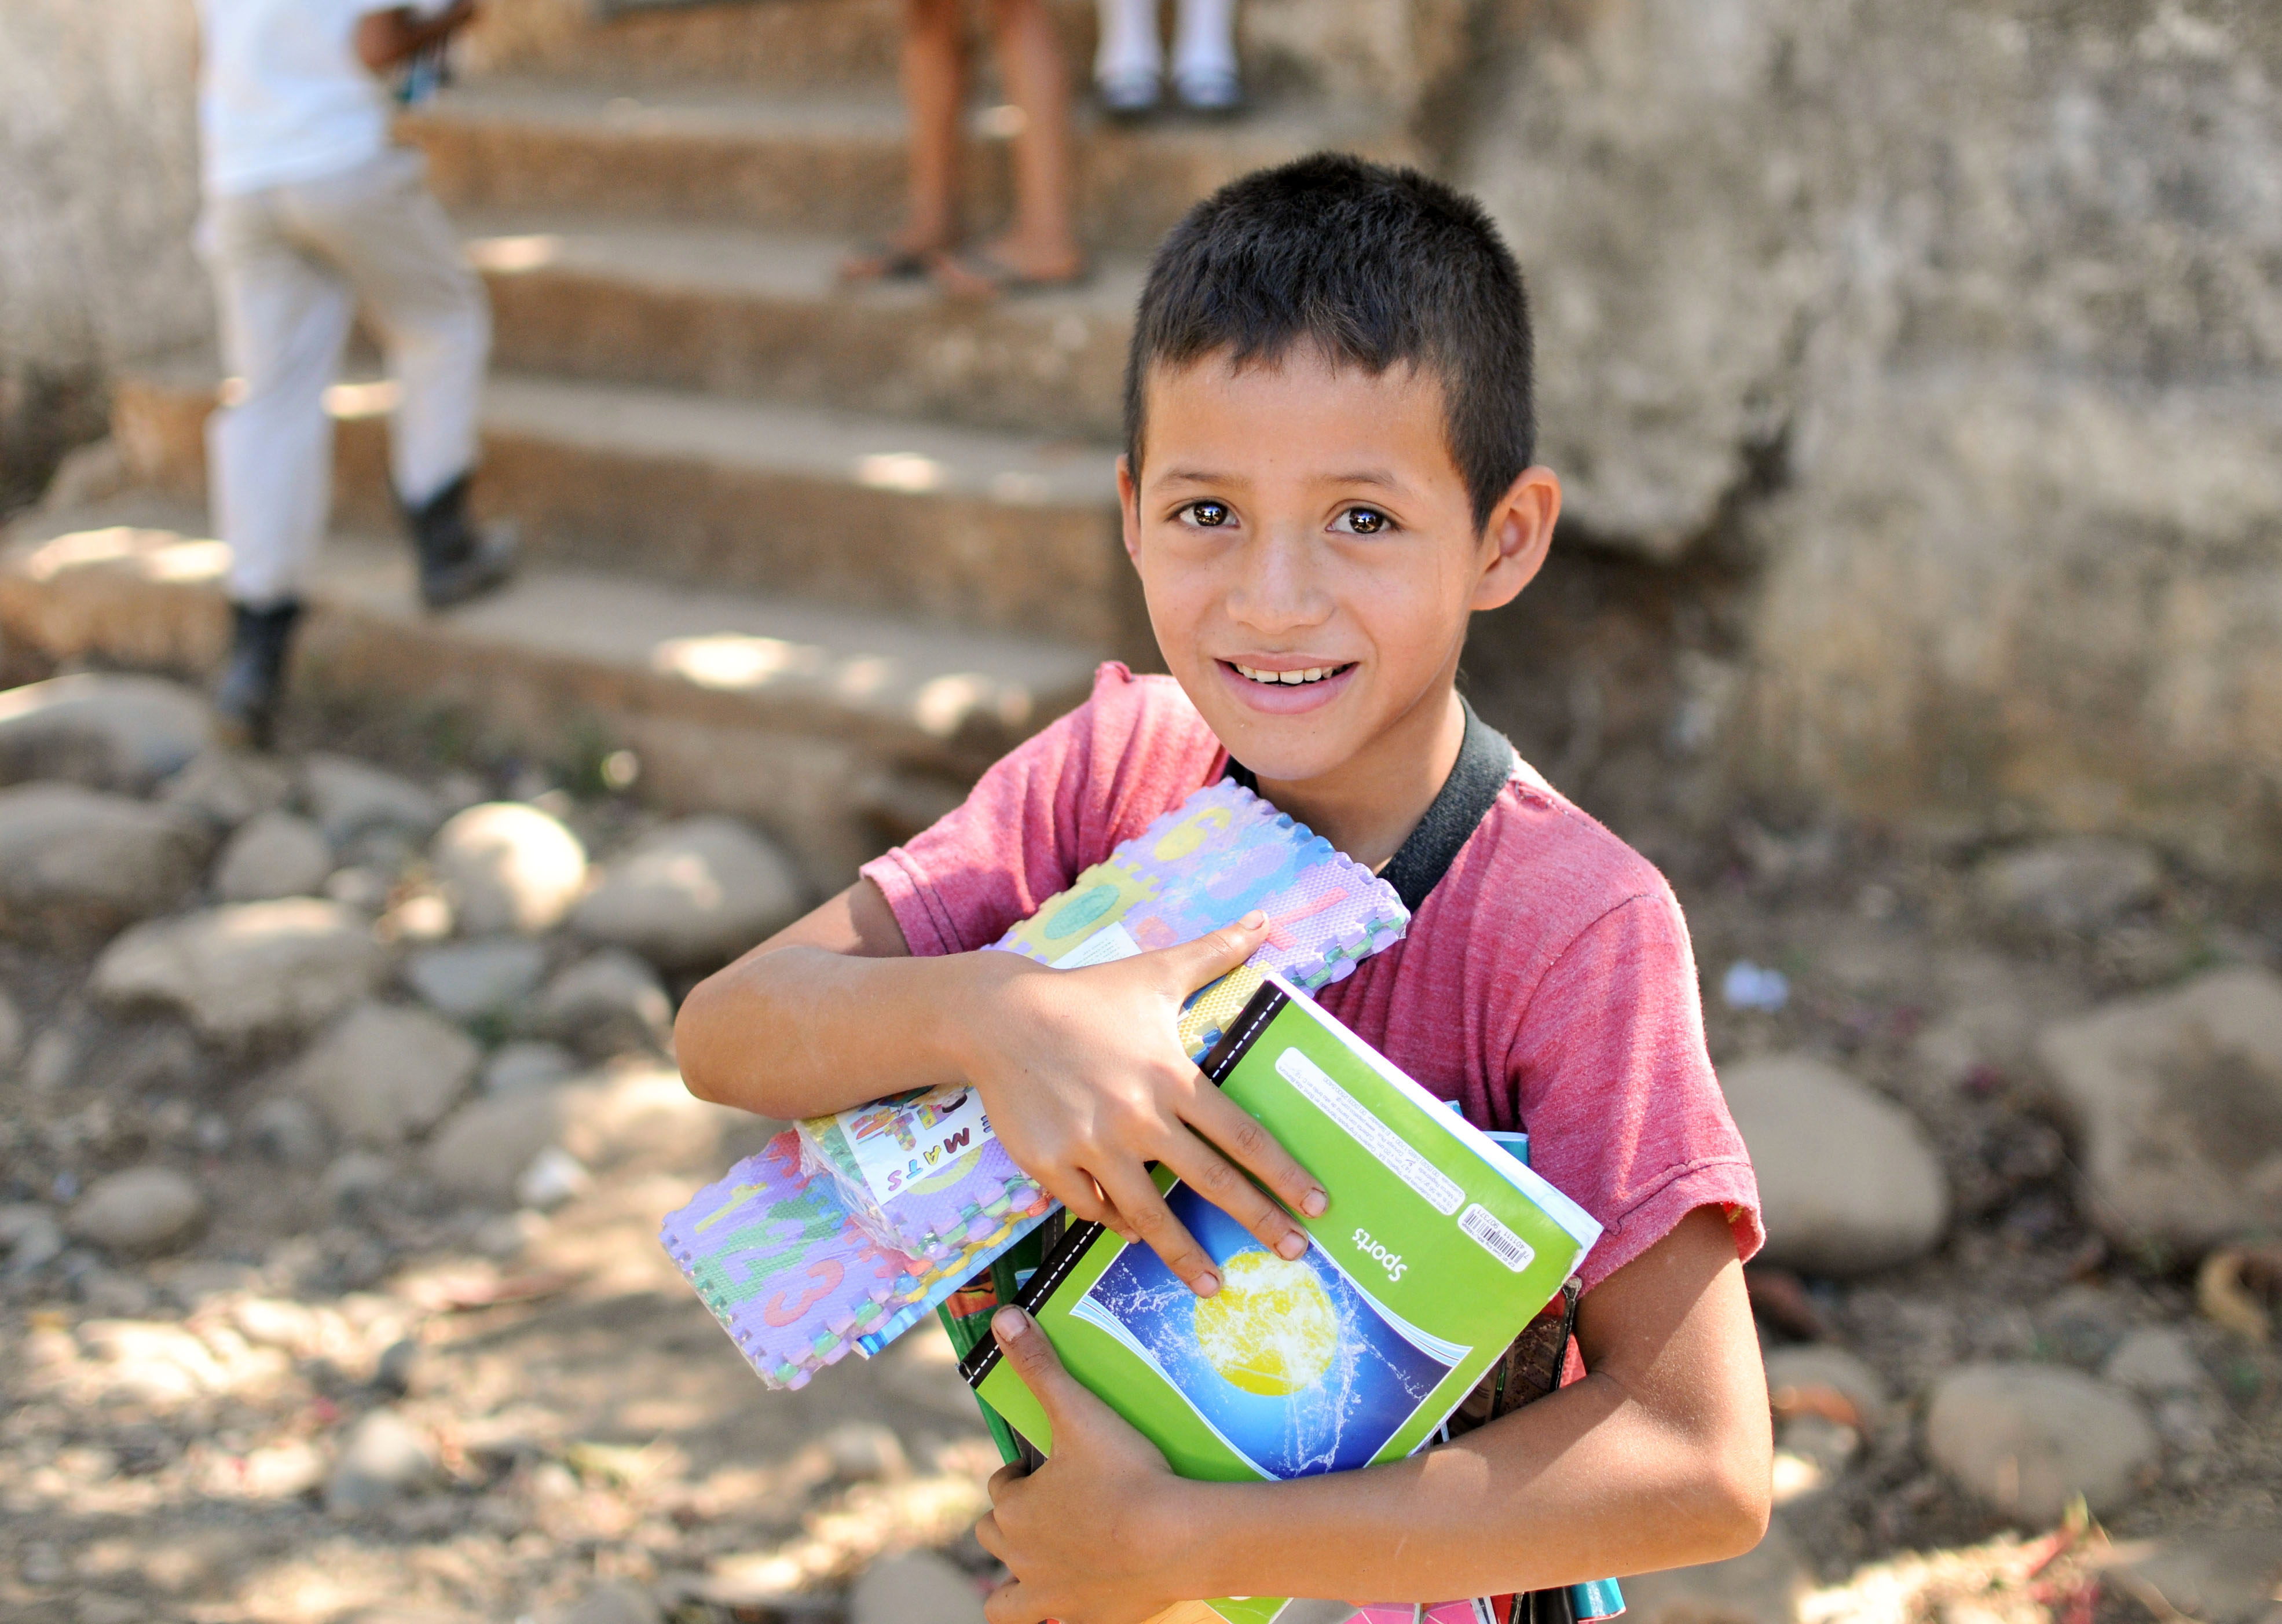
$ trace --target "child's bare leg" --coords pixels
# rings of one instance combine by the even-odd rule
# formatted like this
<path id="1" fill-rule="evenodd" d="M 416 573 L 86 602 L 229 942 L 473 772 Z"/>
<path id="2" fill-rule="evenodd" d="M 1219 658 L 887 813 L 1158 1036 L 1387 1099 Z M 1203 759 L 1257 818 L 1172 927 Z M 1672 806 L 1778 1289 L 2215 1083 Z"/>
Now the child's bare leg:
<path id="1" fill-rule="evenodd" d="M 994 0 L 992 21 L 1009 97 L 1023 114 L 1023 128 L 1013 142 L 1015 215 L 1011 229 L 985 250 L 978 267 L 951 261 L 944 274 L 956 291 L 968 291 L 961 284 L 977 279 L 976 271 L 1004 270 L 1022 280 L 1054 282 L 1076 276 L 1084 266 L 1073 226 L 1073 161 L 1068 82 L 1060 41 L 1044 0 Z"/>
<path id="2" fill-rule="evenodd" d="M 843 263 L 843 275 L 858 280 L 915 272 L 930 255 L 950 248 L 958 239 L 958 177 L 966 72 L 961 0 L 905 0 L 900 78 L 909 123 L 909 185 L 906 217 L 902 226 L 875 247 L 858 250 Z"/>

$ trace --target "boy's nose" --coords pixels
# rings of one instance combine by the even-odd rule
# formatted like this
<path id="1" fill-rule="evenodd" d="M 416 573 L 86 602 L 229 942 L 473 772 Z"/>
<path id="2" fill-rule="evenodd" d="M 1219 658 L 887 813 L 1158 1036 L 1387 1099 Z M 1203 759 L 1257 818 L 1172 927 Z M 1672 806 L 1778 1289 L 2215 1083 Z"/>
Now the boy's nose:
<path id="1" fill-rule="evenodd" d="M 1319 577 L 1319 555 L 1309 536 L 1271 528 L 1257 535 L 1243 550 L 1236 579 L 1226 603 L 1230 614 L 1238 624 L 1262 633 L 1287 633 L 1323 624 L 1331 615 L 1334 601 Z"/>

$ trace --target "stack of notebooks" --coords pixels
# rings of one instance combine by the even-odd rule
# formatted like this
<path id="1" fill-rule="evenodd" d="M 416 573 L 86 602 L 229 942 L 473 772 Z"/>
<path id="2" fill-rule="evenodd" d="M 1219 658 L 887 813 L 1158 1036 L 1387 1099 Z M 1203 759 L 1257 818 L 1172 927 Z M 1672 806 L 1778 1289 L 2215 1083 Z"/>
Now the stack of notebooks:
<path id="1" fill-rule="evenodd" d="M 1166 1200 L 1220 1266 L 1221 1291 L 1199 1300 L 1147 1249 L 1091 1224 L 1063 1227 L 1060 1209 L 1005 1154 L 976 1095 L 961 1086 L 923 1091 L 797 1124 L 664 1222 L 664 1245 L 766 1383 L 796 1388 L 850 1352 L 868 1356 L 931 1311 L 940 1313 L 1005 1457 L 1035 1460 L 1052 1451 L 1051 1426 L 988 1336 L 988 1314 L 1009 1300 L 1031 1311 L 1071 1371 L 1160 1447 L 1176 1473 L 1204 1480 L 1285 1479 L 1394 1460 L 1557 1387 L 1575 1305 L 1574 1270 L 1600 1232 L 1591 1217 L 1527 1169 L 1522 1136 L 1486 1137 L 1316 1006 L 1308 994 L 1401 936 L 1409 917 L 1392 889 L 1238 784 L 1201 789 L 994 944 L 1066 969 L 1188 941 L 1261 908 L 1274 929 L 1254 960 L 1194 997 L 1181 1015 L 1181 1040 L 1213 1081 L 1264 1124 L 1331 1193 L 1302 1258 L 1287 1262 L 1160 1169 Z M 1347 1605 L 1247 1597 L 1188 1605 L 1158 1624 L 1303 1624 L 1355 1616 Z M 1558 1624 L 1622 1610 L 1608 1583 L 1529 1597 L 1495 1620 Z M 1475 1624 L 1479 1603 L 1386 1614 Z"/>

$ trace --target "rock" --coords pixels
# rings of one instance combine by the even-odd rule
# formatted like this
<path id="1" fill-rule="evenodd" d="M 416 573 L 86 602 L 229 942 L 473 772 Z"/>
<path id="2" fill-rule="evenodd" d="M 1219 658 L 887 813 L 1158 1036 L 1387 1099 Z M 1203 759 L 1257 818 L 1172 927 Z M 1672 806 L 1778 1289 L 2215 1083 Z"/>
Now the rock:
<path id="1" fill-rule="evenodd" d="M 0 931 L 74 951 L 100 944 L 125 926 L 176 905 L 195 886 L 211 841 L 203 828 L 158 807 L 122 796 L 59 783 L 39 783 L 0 791 Z"/>
<path id="2" fill-rule="evenodd" d="M 542 1212 L 550 1211 L 591 1189 L 594 1181 L 586 1165 L 558 1146 L 550 1145 L 539 1152 L 515 1181 L 513 1193 L 518 1205 Z"/>
<path id="3" fill-rule="evenodd" d="M 244 752 L 209 749 L 159 787 L 161 803 L 199 817 L 219 830 L 231 830 L 256 815 L 283 807 L 291 792 L 291 779 L 283 766 L 268 758 Z"/>
<path id="4" fill-rule="evenodd" d="M 1975 878 L 1983 902 L 1993 912 L 2064 931 L 2084 931 L 2104 925 L 2156 896 L 2162 879 L 2162 867 L 2149 850 L 2131 842 L 2100 837 L 2080 837 L 2045 842 L 1995 855 L 1981 863 Z"/>
<path id="5" fill-rule="evenodd" d="M 658 829 L 605 866 L 599 882 L 578 904 L 570 916 L 574 928 L 591 939 L 631 950 L 670 969 L 716 965 L 750 947 L 799 914 L 804 890 L 791 860 L 746 826 L 725 817 L 689 819 Z"/>
<path id="6" fill-rule="evenodd" d="M 411 956 L 403 973 L 407 983 L 430 1006 L 453 1020 L 463 1022 L 505 1011 L 531 995 L 545 975 L 547 953 L 541 944 L 516 936 L 500 936 L 424 949 Z"/>
<path id="7" fill-rule="evenodd" d="M 2037 1053 L 2076 1134 L 2087 1214 L 2117 1246 L 2143 1251 L 2150 1243 L 2191 1257 L 2238 1233 L 2282 1227 L 2282 976 L 2245 967 L 2213 971 L 2169 992 L 2114 1002 L 2087 1015 L 2048 1027 L 2038 1040 Z"/>
<path id="8" fill-rule="evenodd" d="M 670 1045 L 673 1010 L 662 982 L 648 964 L 627 952 L 604 949 L 564 969 L 547 986 L 539 1001 L 535 1022 L 537 1029 L 600 1057 L 639 1047 L 665 1048 Z"/>
<path id="9" fill-rule="evenodd" d="M 0 692 L 0 782 L 59 779 L 90 788 L 142 796 L 191 762 L 209 743 L 209 710 L 205 699 L 182 686 L 152 677 L 82 672 Z"/>
<path id="10" fill-rule="evenodd" d="M 73 1237 L 115 1254 L 134 1255 L 169 1250 L 190 1239 L 206 1219 L 208 1203 L 194 1181 L 170 1168 L 143 1166 L 108 1175 L 93 1183 L 68 1216 L 67 1229 Z"/>
<path id="11" fill-rule="evenodd" d="M 369 1002 L 351 1009 L 321 1037 L 296 1067 L 296 1087 L 320 1107 L 337 1131 L 355 1143 L 381 1147 L 396 1146 L 435 1125 L 466 1091 L 479 1064 L 480 1050 L 464 1033 L 424 1011 Z"/>
<path id="12" fill-rule="evenodd" d="M 1822 1343 L 1779 1348 L 1766 1354 L 1764 1362 L 1772 1405 L 1778 1412 L 1815 1407 L 1818 1394 L 1836 1394 L 1852 1408 L 1857 1424 L 1864 1432 L 1874 1431 L 1887 1418 L 1893 1400 L 1883 1378 L 1863 1359 L 1842 1348 Z"/>
<path id="13" fill-rule="evenodd" d="M 878 1558 L 857 1579 L 849 1595 L 848 1624 L 984 1624 L 982 1597 L 966 1572 L 932 1550 L 920 1550 Z"/>
<path id="14" fill-rule="evenodd" d="M 485 1062 L 480 1085 L 486 1095 L 505 1094 L 547 1087 L 574 1076 L 578 1071 L 578 1061 L 570 1052 L 553 1043 L 520 1039 L 502 1045 Z"/>
<path id="15" fill-rule="evenodd" d="M 602 1584 L 577 1602 L 549 1615 L 552 1624 L 661 1624 L 664 1615 L 656 1602 L 646 1589 L 624 1581 Z"/>
<path id="16" fill-rule="evenodd" d="M 877 1423 L 849 1422 L 831 1429 L 819 1441 L 836 1478 L 847 1481 L 892 1480 L 906 1476 L 910 1466 L 900 1440 L 892 1430 Z"/>
<path id="17" fill-rule="evenodd" d="M 53 1094 L 72 1082 L 80 1060 L 80 1046 L 74 1036 L 66 1029 L 52 1026 L 40 1032 L 33 1042 L 24 1062 L 25 1086 L 35 1094 Z"/>
<path id="18" fill-rule="evenodd" d="M 1812 1586 L 1812 1577 L 1794 1542 L 1778 1520 L 1752 1551 L 1728 1560 L 1624 1578 L 1627 1624 L 1797 1624 L 1800 1603 Z"/>
<path id="19" fill-rule="evenodd" d="M 280 1095 L 266 1101 L 247 1116 L 246 1129 L 252 1146 L 268 1159 L 287 1168 L 310 1171 L 323 1164 L 330 1152 L 330 1134 L 321 1114 L 309 1100 L 294 1095 Z"/>
<path id="20" fill-rule="evenodd" d="M 353 1428 L 335 1465 L 325 1491 L 326 1510 L 336 1516 L 361 1516 L 381 1509 L 401 1495 L 418 1492 L 433 1485 L 438 1474 L 437 1457 L 426 1435 L 392 1410 L 384 1409 L 369 1412 Z"/>
<path id="21" fill-rule="evenodd" d="M 387 1157 L 373 1151 L 353 1150 L 341 1155 L 330 1164 L 319 1182 L 318 1195 L 322 1208 L 342 1216 L 354 1216 L 376 1196 L 397 1184 L 400 1177 L 394 1163 Z"/>
<path id="22" fill-rule="evenodd" d="M 479 1098 L 459 1108 L 435 1131 L 423 1155 L 423 1168 L 439 1186 L 465 1198 L 504 1208 L 516 1201 L 516 1184 L 544 1150 L 557 1148 L 585 1169 L 598 1173 L 627 1167 L 675 1171 L 705 1167 L 717 1159 L 725 1138 L 740 1131 L 750 1119 L 739 1113 L 698 1101 L 690 1096 L 675 1071 L 654 1066 L 625 1066 L 585 1082 Z"/>
<path id="23" fill-rule="evenodd" d="M 290 813 L 274 811 L 258 814 L 241 826 L 226 844 L 214 871 L 214 893 L 224 902 L 252 902 L 316 894 L 333 867 L 333 852 L 313 821 Z"/>
<path id="24" fill-rule="evenodd" d="M 2101 1378 L 2117 1387 L 2152 1401 L 2170 1394 L 2197 1392 L 2208 1387 L 2210 1380 L 2185 1334 L 2171 1326 L 2146 1326 L 2131 1333 L 2119 1343 L 2102 1367 Z"/>
<path id="25" fill-rule="evenodd" d="M 276 1500 L 293 1499 L 319 1488 L 327 1480 L 324 1457 L 314 1445 L 303 1440 L 288 1438 L 252 1449 L 244 1456 L 235 1488 L 248 1498 Z"/>
<path id="26" fill-rule="evenodd" d="M 1925 1418 L 1924 1441 L 1928 1457 L 1962 1487 L 1996 1510 L 2031 1527 L 2043 1527 L 2056 1522 L 2073 1496 L 2081 1493 L 2095 1516 L 2107 1516 L 2125 1504 L 2156 1457 L 2156 1438 L 2141 1407 L 2125 1392 L 2072 1370 L 2029 1364 L 1992 1364 L 1963 1366 L 1942 1379 L 1933 1390 Z"/>
<path id="27" fill-rule="evenodd" d="M 1731 1111 L 1749 1148 L 1758 1183 L 1767 1234 L 1764 1263 L 1819 1274 L 1849 1278 L 1907 1262 L 1930 1252 L 1941 1239 L 1948 1222 L 1949 1193 L 1944 1171 L 1921 1127 L 1907 1113 L 1822 1061 L 1801 1054 L 1747 1060 L 1727 1068 L 1719 1077 Z"/>
<path id="28" fill-rule="evenodd" d="M 338 850 L 360 837 L 382 830 L 392 830 L 416 841 L 424 840 L 440 820 L 440 808 L 428 790 L 402 777 L 338 755 L 322 754 L 310 756 L 303 773 L 303 790 L 328 841 Z"/>
<path id="29" fill-rule="evenodd" d="M 557 1146 L 567 1124 L 568 1108 L 555 1090 L 527 1090 L 477 1099 L 461 1107 L 439 1128 L 427 1146 L 422 1162 L 427 1173 L 443 1189 L 456 1195 L 500 1208 L 516 1204 L 516 1183 L 542 1151 Z"/>
<path id="30" fill-rule="evenodd" d="M 560 821 L 534 807 L 508 801 L 476 805 L 454 816 L 435 836 L 429 858 L 452 903 L 462 929 L 474 935 L 545 931 L 561 921 L 585 886 L 587 864 L 583 844 Z"/>
<path id="31" fill-rule="evenodd" d="M 37 1202 L 0 1207 L 0 1245 L 8 1254 L 7 1278 L 19 1279 L 31 1275 L 62 1254 L 66 1246 L 65 1232 L 51 1210 Z"/>
<path id="32" fill-rule="evenodd" d="M 377 987 L 387 971 L 388 955 L 365 917 L 337 903 L 308 897 L 229 905 L 136 926 L 113 943 L 97 963 L 89 985 L 97 1000 L 114 1006 L 157 1004 L 175 1009 L 208 1038 L 241 1041 L 262 1034 L 300 1034 L 313 1030 Z"/>
<path id="33" fill-rule="evenodd" d="M 420 1382 L 423 1356 L 423 1345 L 415 1338 L 400 1338 L 384 1349 L 376 1361 L 371 1385 L 376 1389 L 400 1396 L 409 1395 Z"/>
<path id="34" fill-rule="evenodd" d="M 0 1072 L 11 1071 L 24 1056 L 25 1024 L 14 999 L 0 989 Z"/>

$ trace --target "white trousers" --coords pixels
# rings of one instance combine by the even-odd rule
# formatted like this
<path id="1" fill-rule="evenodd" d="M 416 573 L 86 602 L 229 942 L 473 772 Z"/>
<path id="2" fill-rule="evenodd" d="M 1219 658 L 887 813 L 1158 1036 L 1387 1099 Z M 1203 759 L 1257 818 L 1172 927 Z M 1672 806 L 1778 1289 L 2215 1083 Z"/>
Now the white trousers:
<path id="1" fill-rule="evenodd" d="M 260 609 L 304 594 L 330 515 L 333 439 L 324 392 L 336 379 L 358 307 L 383 346 L 398 393 L 391 434 L 392 473 L 399 497 L 416 508 L 475 465 L 478 411 L 491 335 L 488 303 L 445 213 L 424 185 L 425 160 L 413 151 L 393 148 L 338 175 L 208 200 L 199 240 L 217 288 L 225 363 L 242 392 L 209 419 L 206 434 L 213 524 L 233 550 L 229 590 L 233 601 Z"/>

